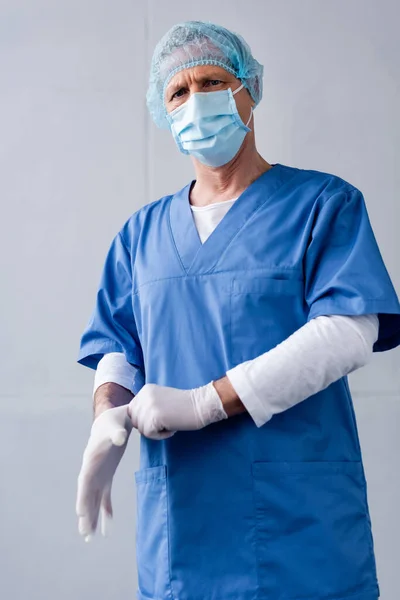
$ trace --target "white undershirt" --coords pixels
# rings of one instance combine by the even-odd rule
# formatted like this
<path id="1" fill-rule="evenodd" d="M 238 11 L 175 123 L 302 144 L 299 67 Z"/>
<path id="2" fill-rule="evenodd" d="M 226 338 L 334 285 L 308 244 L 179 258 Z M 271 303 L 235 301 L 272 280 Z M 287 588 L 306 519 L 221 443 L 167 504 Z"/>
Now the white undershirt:
<path id="1" fill-rule="evenodd" d="M 373 343 L 377 340 L 379 331 L 379 321 L 377 315 L 346 316 L 340 315 L 318 316 L 307 323 L 276 347 L 254 359 L 240 364 L 226 373 L 233 387 L 257 426 L 260 427 L 274 415 L 291 407 L 325 388 L 335 381 L 366 364 L 371 359 Z M 99 386 L 107 382 L 114 382 L 135 393 L 135 378 L 142 381 L 143 377 L 134 366 L 128 363 L 123 353 L 112 352 L 104 355 L 97 365 L 93 391 L 93 395 Z M 204 243 L 237 199 L 233 199 L 200 207 L 191 206 L 193 217 L 201 242 Z"/>
<path id="2" fill-rule="evenodd" d="M 230 200 L 214 203 L 201 207 L 190 205 L 195 223 L 201 242 L 204 243 L 209 236 L 214 230 L 225 215 L 237 199 L 235 198 Z"/>

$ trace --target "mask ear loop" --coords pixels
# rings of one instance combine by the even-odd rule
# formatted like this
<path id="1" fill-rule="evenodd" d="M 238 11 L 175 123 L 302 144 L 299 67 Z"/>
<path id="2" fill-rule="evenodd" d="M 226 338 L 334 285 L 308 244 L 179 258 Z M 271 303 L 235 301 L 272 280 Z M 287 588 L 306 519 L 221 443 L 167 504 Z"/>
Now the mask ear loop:
<path id="1" fill-rule="evenodd" d="M 246 124 L 246 126 L 247 128 L 251 120 L 253 113 L 253 108 L 251 107 L 250 111 L 250 115 L 248 120 Z"/>
<path id="2" fill-rule="evenodd" d="M 231 93 L 234 95 L 240 91 L 244 88 L 244 86 L 242 83 L 236 90 Z"/>
<path id="3" fill-rule="evenodd" d="M 244 88 L 244 84 L 242 83 L 236 90 L 232 92 L 232 94 L 233 96 L 243 89 Z M 253 108 L 251 107 L 250 111 L 250 115 L 248 120 L 245 126 L 248 127 L 249 124 L 251 120 L 253 113 Z"/>

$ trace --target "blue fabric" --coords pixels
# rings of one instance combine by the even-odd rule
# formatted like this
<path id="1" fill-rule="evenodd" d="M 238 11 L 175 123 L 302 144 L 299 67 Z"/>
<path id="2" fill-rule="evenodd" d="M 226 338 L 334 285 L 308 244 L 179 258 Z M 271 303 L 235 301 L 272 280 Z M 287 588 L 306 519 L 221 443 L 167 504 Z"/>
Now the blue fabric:
<path id="1" fill-rule="evenodd" d="M 266 352 L 318 314 L 379 314 L 381 329 L 375 351 L 390 349 L 400 343 L 400 306 L 370 226 L 361 191 L 334 175 L 277 164 L 246 189 L 203 245 L 198 236 L 189 203 L 190 185 L 139 210 L 125 224 L 111 246 L 91 324 L 83 335 L 79 361 L 88 364 L 116 344 L 134 361 L 141 357 L 144 381 L 184 389 L 196 387 L 223 376 L 229 368 Z M 259 429 L 246 412 L 195 432 L 178 432 L 168 440 L 156 441 L 141 436 L 140 469 L 136 472 L 137 508 L 137 559 L 140 600 L 295 600 L 376 600 L 379 595 L 363 465 L 354 411 L 346 376 L 291 409 L 277 415 Z"/>
<path id="2" fill-rule="evenodd" d="M 221 67 L 239 79 L 248 90 L 256 106 L 261 101 L 263 86 L 263 66 L 253 58 L 250 47 L 240 35 L 232 32 L 221 26 L 209 22 L 195 21 L 188 21 L 174 26 L 166 33 L 156 46 L 152 57 L 147 95 L 147 106 L 152 117 L 157 126 L 161 128 L 168 128 L 167 112 L 164 101 L 166 87 L 174 75 L 183 69 L 206 65 L 213 65 Z"/>
<path id="3" fill-rule="evenodd" d="M 398 318 L 389 314 L 398 312 L 398 301 L 389 276 L 385 267 L 372 230 L 362 193 L 356 189 L 351 189 L 344 196 L 342 191 L 335 192 L 328 200 L 320 201 L 315 207 L 315 225 L 305 259 L 305 297 L 310 309 L 308 319 L 331 314 L 355 315 L 371 313 L 378 313 L 380 320 L 380 336 L 374 347 L 375 351 L 387 350 L 399 344 Z"/>
<path id="4" fill-rule="evenodd" d="M 96 303 L 81 339 L 81 348 L 78 361 L 83 365 L 96 369 L 99 361 L 106 353 L 115 352 L 124 352 L 127 361 L 136 367 L 133 385 L 136 394 L 144 384 L 144 377 L 143 358 L 134 319 L 132 303 L 132 282 L 130 254 L 119 232 L 111 243 L 103 269 L 97 295 Z"/>

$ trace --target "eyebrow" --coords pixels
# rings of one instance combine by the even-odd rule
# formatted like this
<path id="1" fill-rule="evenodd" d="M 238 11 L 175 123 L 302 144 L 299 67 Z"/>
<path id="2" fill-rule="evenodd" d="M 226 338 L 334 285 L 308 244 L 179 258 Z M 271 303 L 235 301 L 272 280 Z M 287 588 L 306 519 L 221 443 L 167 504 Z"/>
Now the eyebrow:
<path id="1" fill-rule="evenodd" d="M 215 79 L 216 80 L 221 80 L 224 76 L 222 73 L 212 72 L 208 74 L 195 79 L 201 83 Z M 168 84 L 166 91 L 167 94 L 172 94 L 181 89 L 185 85 L 182 80 L 178 80 L 173 84 Z"/>

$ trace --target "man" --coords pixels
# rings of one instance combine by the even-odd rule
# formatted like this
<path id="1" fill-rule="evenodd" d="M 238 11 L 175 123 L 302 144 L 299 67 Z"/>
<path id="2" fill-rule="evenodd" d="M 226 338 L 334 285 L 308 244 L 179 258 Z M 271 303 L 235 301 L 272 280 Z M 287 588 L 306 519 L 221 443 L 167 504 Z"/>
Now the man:
<path id="1" fill-rule="evenodd" d="M 134 213 L 115 236 L 107 256 L 92 317 L 82 337 L 79 362 L 96 370 L 94 395 L 95 418 L 78 481 L 77 509 L 80 533 L 88 538 L 96 529 L 99 514 L 111 516 L 111 483 L 133 427 L 141 434 L 141 467 L 137 474 L 137 558 L 140 600 L 184 600 L 323 599 L 376 600 L 379 596 L 363 466 L 354 413 L 346 375 L 367 363 L 374 351 L 386 351 L 400 344 L 400 306 L 371 229 L 362 193 L 351 184 L 334 175 L 267 162 L 256 150 L 253 111 L 262 97 L 262 69 L 241 37 L 211 23 L 190 22 L 175 26 L 158 44 L 153 56 L 147 102 L 156 125 L 169 128 L 181 151 L 191 156 L 197 178 L 174 195 L 161 198 Z"/>

